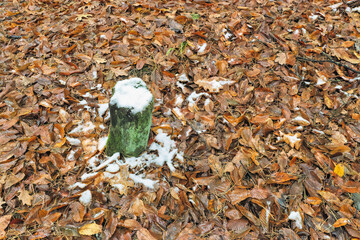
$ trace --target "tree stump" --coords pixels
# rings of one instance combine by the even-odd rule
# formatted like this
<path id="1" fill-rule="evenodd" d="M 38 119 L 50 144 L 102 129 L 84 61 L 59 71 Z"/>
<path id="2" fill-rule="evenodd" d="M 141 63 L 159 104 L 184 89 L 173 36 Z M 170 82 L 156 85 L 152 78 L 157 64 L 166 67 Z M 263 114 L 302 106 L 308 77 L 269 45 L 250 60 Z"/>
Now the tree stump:
<path id="1" fill-rule="evenodd" d="M 150 132 L 153 106 L 153 97 L 151 93 L 147 88 L 145 82 L 139 78 L 133 78 L 117 82 L 113 90 L 113 95 L 109 103 L 110 115 L 110 130 L 106 148 L 106 154 L 110 156 L 117 152 L 119 152 L 127 157 L 135 156 L 136 157 L 145 151 L 147 146 Z"/>

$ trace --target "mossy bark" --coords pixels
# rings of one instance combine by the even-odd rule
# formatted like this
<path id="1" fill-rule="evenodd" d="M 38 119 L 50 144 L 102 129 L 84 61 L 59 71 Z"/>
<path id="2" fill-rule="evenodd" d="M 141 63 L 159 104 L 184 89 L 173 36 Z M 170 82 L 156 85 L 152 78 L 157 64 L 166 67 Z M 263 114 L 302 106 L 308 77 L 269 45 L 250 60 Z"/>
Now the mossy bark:
<path id="1" fill-rule="evenodd" d="M 136 157 L 138 156 L 146 150 L 148 142 L 151 126 L 152 115 L 153 105 L 153 99 L 147 107 L 141 112 L 133 113 L 130 108 L 118 107 L 116 104 L 114 105 L 109 104 L 110 114 L 110 123 L 111 123 L 109 135 L 107 142 L 106 150 L 106 154 L 110 156 L 117 152 L 119 152 L 127 157 L 135 156 Z"/>

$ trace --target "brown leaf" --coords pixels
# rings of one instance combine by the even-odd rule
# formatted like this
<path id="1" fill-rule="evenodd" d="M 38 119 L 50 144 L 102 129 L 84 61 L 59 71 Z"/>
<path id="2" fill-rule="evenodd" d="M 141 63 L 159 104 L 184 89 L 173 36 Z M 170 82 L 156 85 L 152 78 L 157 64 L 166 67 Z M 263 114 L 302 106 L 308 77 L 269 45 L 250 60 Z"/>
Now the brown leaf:
<path id="1" fill-rule="evenodd" d="M 226 85 L 231 85 L 235 83 L 235 81 L 229 80 L 222 77 L 211 77 L 211 78 L 195 80 L 195 83 L 206 90 L 211 93 L 216 93 L 220 91 Z"/>
<path id="2" fill-rule="evenodd" d="M 235 188 L 235 189 L 228 193 L 227 195 L 229 198 L 232 204 L 235 205 L 240 202 L 250 197 L 252 197 L 251 196 L 250 192 L 246 189 L 240 188 Z"/>
<path id="3" fill-rule="evenodd" d="M 135 198 L 135 199 L 129 210 L 129 212 L 135 215 L 135 216 L 139 216 L 142 215 L 145 209 L 145 207 L 143 201 L 138 198 Z"/>
<path id="4" fill-rule="evenodd" d="M 299 177 L 297 177 L 293 175 L 288 174 L 284 172 L 277 172 L 271 175 L 271 180 L 270 178 L 269 183 L 273 183 L 282 184 L 286 183 L 291 180 L 295 180 Z"/>
<path id="5" fill-rule="evenodd" d="M 98 233 L 102 232 L 102 226 L 95 223 L 88 223 L 90 224 L 86 224 L 79 228 L 79 233 L 82 235 L 88 235 L 88 236 L 97 234 Z"/>
<path id="6" fill-rule="evenodd" d="M 260 226 L 260 222 L 258 218 L 252 213 L 244 207 L 238 205 L 237 208 L 245 217 L 255 225 L 258 226 Z"/>
<path id="7" fill-rule="evenodd" d="M 322 201 L 320 198 L 316 197 L 308 197 L 309 198 L 305 199 L 305 202 L 312 205 L 319 205 L 323 202 Z"/>
<path id="8" fill-rule="evenodd" d="M 137 231 L 136 235 L 139 240 L 157 240 L 147 229 L 143 228 L 142 228 L 138 231 Z"/>
<path id="9" fill-rule="evenodd" d="M 24 189 L 20 189 L 20 193 L 18 197 L 20 201 L 21 200 L 24 206 L 25 205 L 31 206 L 31 201 L 32 203 L 33 196 L 30 195 L 28 191 Z"/>
<path id="10" fill-rule="evenodd" d="M 349 222 L 350 224 L 350 220 L 346 218 L 339 218 L 333 225 L 333 227 L 337 228 L 340 227 L 347 225 Z"/>
<path id="11" fill-rule="evenodd" d="M 213 172 L 214 173 L 220 177 L 222 177 L 222 176 L 224 172 L 220 161 L 218 156 L 212 155 L 211 154 L 208 158 L 209 166 Z"/>
<path id="12" fill-rule="evenodd" d="M 21 172 L 15 175 L 12 175 L 8 176 L 7 181 L 6 179 L 5 187 L 4 185 L 5 189 L 6 189 L 21 181 L 25 176 L 25 174 Z"/>
<path id="13" fill-rule="evenodd" d="M 70 207 L 71 211 L 70 210 L 70 215 L 71 215 L 75 222 L 82 222 L 85 214 L 85 207 L 79 202 L 72 202 L 69 207 Z"/>
<path id="14" fill-rule="evenodd" d="M 6 235 L 5 229 L 6 229 L 9 224 L 12 217 L 12 215 L 4 215 L 0 217 L 0 237 L 4 238 Z"/>
<path id="15" fill-rule="evenodd" d="M 246 75 L 249 77 L 256 77 L 259 73 L 260 75 L 261 70 L 258 68 L 256 68 L 252 70 L 246 72 Z"/>
<path id="16" fill-rule="evenodd" d="M 133 219 L 127 219 L 120 225 L 126 228 L 133 229 L 139 229 L 141 228 L 141 224 L 137 221 Z"/>

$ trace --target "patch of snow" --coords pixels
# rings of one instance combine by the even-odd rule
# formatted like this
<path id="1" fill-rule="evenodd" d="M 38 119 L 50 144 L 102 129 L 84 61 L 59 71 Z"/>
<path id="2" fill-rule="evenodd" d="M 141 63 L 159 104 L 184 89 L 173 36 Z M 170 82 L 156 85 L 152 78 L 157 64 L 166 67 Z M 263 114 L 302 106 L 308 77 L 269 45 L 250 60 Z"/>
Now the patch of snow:
<path id="1" fill-rule="evenodd" d="M 303 126 L 298 126 L 294 129 L 298 131 L 303 131 L 304 127 L 303 129 Z"/>
<path id="2" fill-rule="evenodd" d="M 109 107 L 109 103 L 105 103 L 103 104 L 98 104 L 98 108 L 99 106 L 98 110 L 99 116 L 102 117 L 106 111 L 107 111 Z"/>
<path id="3" fill-rule="evenodd" d="M 319 16 L 320 15 L 316 15 L 312 13 L 309 17 L 312 21 L 315 21 Z"/>
<path id="4" fill-rule="evenodd" d="M 235 83 L 235 81 L 229 80 L 223 78 L 219 78 L 224 80 L 217 80 L 220 79 L 216 77 L 212 77 L 214 78 L 210 81 L 206 79 L 200 80 L 199 79 L 198 84 L 202 83 L 208 85 L 206 86 L 211 85 L 211 87 L 205 87 L 208 89 L 212 92 L 219 92 L 222 87 L 227 84 L 231 84 Z"/>
<path id="5" fill-rule="evenodd" d="M 119 158 L 120 154 L 121 153 L 114 153 L 112 156 L 108 157 L 106 157 L 108 158 L 93 170 L 97 171 L 105 167 Z"/>
<path id="6" fill-rule="evenodd" d="M 71 131 L 69 132 L 70 134 L 84 132 L 91 131 L 95 129 L 95 125 L 90 121 L 87 122 L 83 125 L 79 125 Z"/>
<path id="7" fill-rule="evenodd" d="M 112 105 L 116 105 L 120 108 L 130 108 L 132 113 L 137 113 L 143 111 L 150 103 L 153 99 L 151 92 L 147 88 L 145 83 L 142 79 L 138 78 L 130 78 L 130 79 L 119 81 L 116 84 L 114 88 L 114 94 L 111 98 L 110 103 Z"/>
<path id="8" fill-rule="evenodd" d="M 164 113 L 165 116 L 170 116 L 171 114 L 171 110 L 169 107 Z"/>
<path id="9" fill-rule="evenodd" d="M 66 136 L 67 141 L 72 145 L 77 146 L 81 145 L 81 141 L 79 139 L 70 137 L 68 136 Z"/>
<path id="10" fill-rule="evenodd" d="M 325 76 L 321 75 L 317 80 L 316 86 L 320 86 L 326 83 L 327 82 L 327 78 Z"/>
<path id="11" fill-rule="evenodd" d="M 80 203 L 81 203 L 85 206 L 87 206 L 91 203 L 92 197 L 91 191 L 89 190 L 85 190 L 87 191 L 84 191 L 81 195 L 79 199 Z"/>
<path id="12" fill-rule="evenodd" d="M 341 1 L 340 3 L 334 4 L 329 7 L 334 11 L 337 11 L 338 7 L 339 7 L 343 4 Z"/>
<path id="13" fill-rule="evenodd" d="M 87 92 L 83 95 L 81 96 L 83 97 L 93 97 L 93 95 L 88 92 Z"/>
<path id="14" fill-rule="evenodd" d="M 207 46 L 207 43 L 203 43 L 202 45 L 198 46 L 198 53 L 200 53 L 204 52 Z"/>
<path id="15" fill-rule="evenodd" d="M 189 79 L 185 73 L 182 74 L 178 77 L 178 81 L 183 82 L 189 82 Z"/>
<path id="16" fill-rule="evenodd" d="M 229 39 L 234 35 L 226 29 L 223 29 L 222 33 L 223 31 L 223 35 L 226 41 L 227 40 Z"/>
<path id="17" fill-rule="evenodd" d="M 358 7 L 353 8 L 349 11 L 352 12 L 350 11 L 355 12 L 359 12 L 360 14 L 360 6 Z M 346 10 L 348 11 L 348 7 Z"/>
<path id="18" fill-rule="evenodd" d="M 336 87 L 335 85 L 335 89 L 342 89 L 344 87 L 340 85 L 337 85 Z"/>
<path id="19" fill-rule="evenodd" d="M 175 106 L 179 106 L 183 103 L 184 99 L 182 95 L 180 94 L 179 93 L 176 97 Z"/>
<path id="20" fill-rule="evenodd" d="M 81 100 L 79 103 L 79 105 L 87 105 L 87 101 L 85 100 Z"/>
<path id="21" fill-rule="evenodd" d="M 158 182 L 150 179 L 146 179 L 140 176 L 140 175 L 131 174 L 130 173 L 129 178 L 133 180 L 135 184 L 139 183 L 144 185 L 146 187 L 152 189 L 154 189 L 154 185 Z"/>
<path id="22" fill-rule="evenodd" d="M 174 107 L 176 108 L 173 108 L 174 113 L 179 117 L 183 115 L 181 111 L 178 107 Z"/>
<path id="23" fill-rule="evenodd" d="M 100 216 L 100 215 L 104 213 L 104 211 L 102 210 L 100 211 L 93 216 L 94 220 L 95 219 Z"/>
<path id="24" fill-rule="evenodd" d="M 299 29 L 296 29 L 293 33 L 296 35 L 298 35 L 300 33 Z"/>
<path id="25" fill-rule="evenodd" d="M 66 85 L 66 82 L 62 80 L 59 80 L 59 81 L 62 85 Z"/>
<path id="26" fill-rule="evenodd" d="M 302 219 L 300 213 L 297 211 L 292 211 L 288 217 L 289 220 L 291 220 L 295 221 L 295 224 L 297 228 L 301 229 L 303 228 Z"/>
<path id="27" fill-rule="evenodd" d="M 88 164 L 91 168 L 95 168 L 98 162 L 99 162 L 98 155 L 96 155 L 92 157 L 88 160 L 87 164 L 88 162 Z"/>
<path id="28" fill-rule="evenodd" d="M 97 79 L 98 75 L 97 76 L 97 71 L 95 69 L 92 73 L 93 77 L 93 79 Z"/>
<path id="29" fill-rule="evenodd" d="M 187 138 L 192 130 L 192 128 L 190 128 L 186 131 L 185 135 Z"/>
<path id="30" fill-rule="evenodd" d="M 69 189 L 73 189 L 77 187 L 82 188 L 86 187 L 88 185 L 80 182 L 76 182 L 76 183 L 70 186 L 69 185 Z"/>
<path id="31" fill-rule="evenodd" d="M 104 124 L 100 124 L 99 127 L 102 131 L 103 130 L 106 128 Z"/>
<path id="32" fill-rule="evenodd" d="M 81 180 L 84 181 L 88 179 L 89 178 L 93 177 L 99 173 L 96 172 L 92 172 L 94 173 L 85 173 L 81 176 Z"/>
<path id="33" fill-rule="evenodd" d="M 98 146 L 98 150 L 100 151 L 104 149 L 106 145 L 108 138 L 108 136 L 104 137 L 103 137 L 99 139 Z"/>
<path id="34" fill-rule="evenodd" d="M 313 132 L 319 134 L 324 135 L 322 134 L 326 134 L 324 132 L 316 129 L 312 129 Z"/>
<path id="35" fill-rule="evenodd" d="M 106 168 L 105 171 L 112 173 L 115 173 L 119 171 L 120 170 L 120 166 L 116 163 L 111 163 L 113 164 L 109 164 Z"/>
<path id="36" fill-rule="evenodd" d="M 104 118 L 104 120 L 105 122 L 109 120 L 110 118 L 110 113 L 109 110 Z"/>
<path id="37" fill-rule="evenodd" d="M 206 93 L 196 93 L 195 91 L 193 92 L 188 96 L 186 100 L 190 103 L 189 104 L 191 107 L 196 105 L 196 103 L 200 98 L 201 96 L 205 96 L 210 97 L 210 95 Z"/>
<path id="38" fill-rule="evenodd" d="M 297 143 L 297 142 L 302 140 L 296 136 L 298 135 L 295 134 L 292 136 L 289 134 L 284 136 L 293 144 Z"/>
<path id="39" fill-rule="evenodd" d="M 125 188 L 124 185 L 120 184 L 112 184 L 112 187 L 117 188 L 119 192 L 122 192 L 124 189 Z"/>
<path id="40" fill-rule="evenodd" d="M 76 160 L 75 159 L 74 154 L 75 156 L 75 151 L 73 150 L 71 150 L 67 156 L 67 160 L 72 161 Z M 69 143 L 72 145 L 74 144 Z"/>
<path id="41" fill-rule="evenodd" d="M 205 106 L 209 104 L 210 104 L 211 100 L 208 98 L 207 98 L 204 103 Z"/>
<path id="42" fill-rule="evenodd" d="M 176 83 L 176 86 L 180 88 L 181 88 L 181 89 L 184 93 L 185 89 L 185 85 L 184 84 L 179 82 L 178 80 Z"/>
<path id="43" fill-rule="evenodd" d="M 298 122 L 303 122 L 307 125 L 310 125 L 310 122 L 301 116 L 298 116 L 294 118 L 293 121 Z"/>

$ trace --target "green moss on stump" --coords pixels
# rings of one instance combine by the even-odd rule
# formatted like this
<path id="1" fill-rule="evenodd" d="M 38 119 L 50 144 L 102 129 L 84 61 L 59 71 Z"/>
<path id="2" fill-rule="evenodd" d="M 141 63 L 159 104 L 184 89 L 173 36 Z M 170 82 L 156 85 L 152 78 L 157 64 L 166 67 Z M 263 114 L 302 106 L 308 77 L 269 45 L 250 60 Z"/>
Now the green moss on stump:
<path id="1" fill-rule="evenodd" d="M 132 79 L 121 81 L 114 87 L 114 94 L 109 104 L 110 114 L 110 130 L 106 148 L 106 154 L 110 156 L 117 152 L 119 152 L 127 157 L 138 156 L 146 150 L 150 133 L 153 107 L 153 99 L 152 95 L 150 100 L 149 96 L 145 96 L 146 99 L 144 101 L 144 95 L 148 94 L 143 90 L 138 88 L 144 88 L 151 94 L 143 81 L 138 78 L 132 78 Z M 141 94 L 142 96 L 136 96 L 136 94 Z M 127 81 L 132 81 L 127 85 Z"/>

